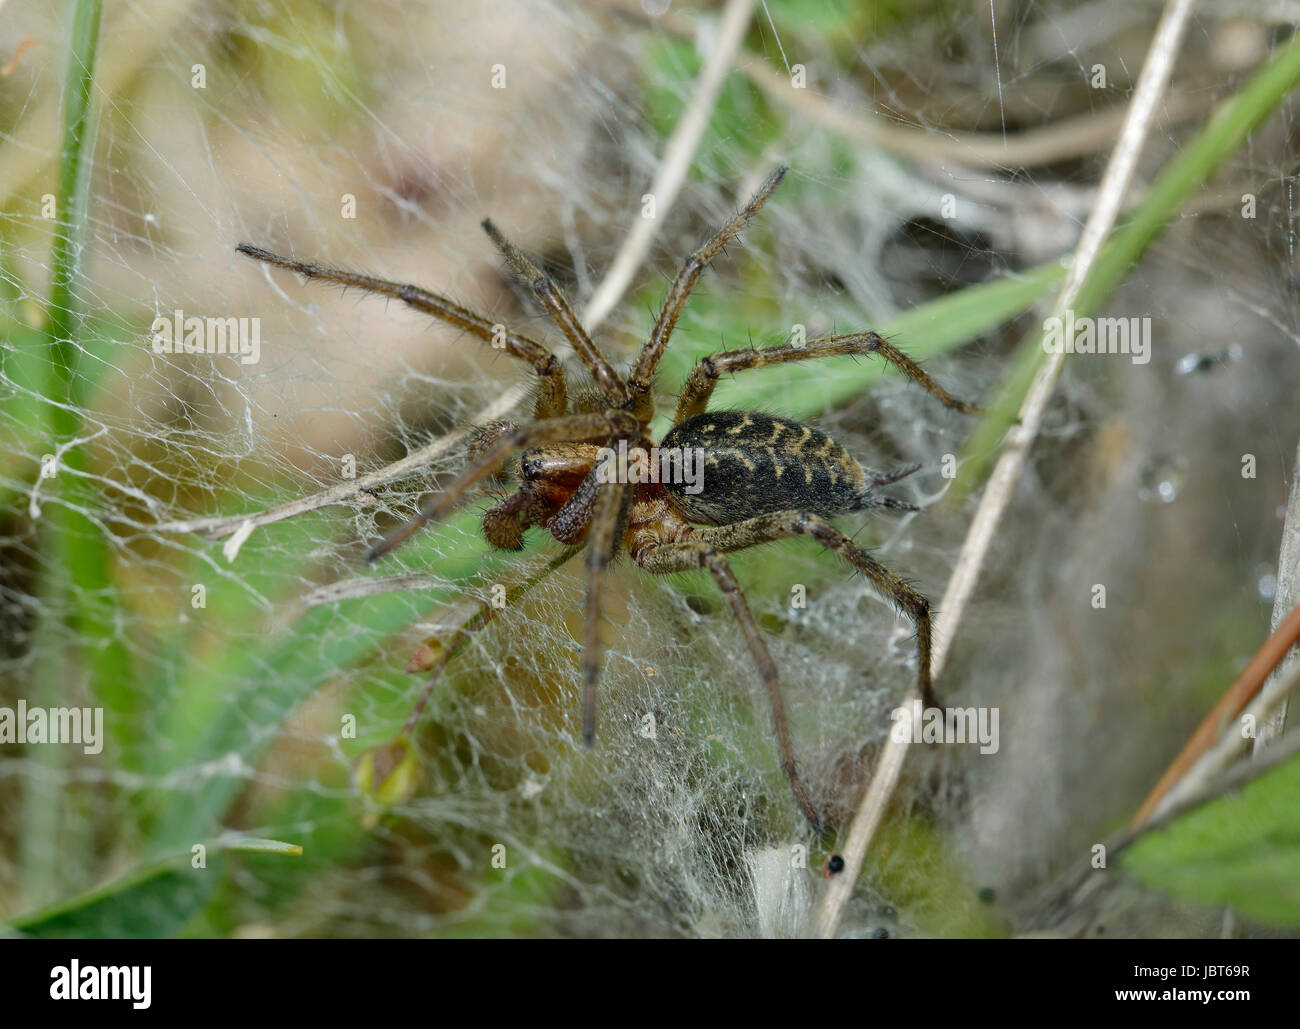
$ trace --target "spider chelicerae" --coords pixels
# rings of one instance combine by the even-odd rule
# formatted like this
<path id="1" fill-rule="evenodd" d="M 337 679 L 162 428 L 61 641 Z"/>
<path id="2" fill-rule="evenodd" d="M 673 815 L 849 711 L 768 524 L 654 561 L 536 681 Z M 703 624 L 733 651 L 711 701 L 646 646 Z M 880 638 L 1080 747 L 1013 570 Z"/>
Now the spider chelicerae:
<path id="1" fill-rule="evenodd" d="M 473 431 L 467 468 L 420 509 L 418 516 L 390 534 L 367 555 L 372 562 L 448 512 L 469 489 L 488 476 L 511 471 L 520 486 L 486 510 L 481 523 L 486 540 L 502 550 L 522 550 L 525 529 L 539 526 L 564 544 L 586 546 L 587 591 L 584 624 L 583 733 L 588 744 L 594 740 L 600 663 L 598 630 L 603 572 L 624 549 L 638 567 L 653 575 L 707 569 L 728 602 L 768 693 L 781 761 L 800 808 L 818 832 L 822 821 L 799 776 L 774 661 L 724 554 L 798 535 L 810 536 L 847 562 L 912 619 L 916 632 L 918 689 L 926 706 L 935 706 L 930 669 L 931 637 L 929 601 L 875 559 L 828 521 L 836 515 L 871 509 L 915 510 L 911 505 L 876 491 L 918 470 L 915 465 L 887 473 L 871 473 L 822 431 L 787 418 L 751 411 L 709 411 L 708 403 L 720 376 L 753 368 L 846 355 L 880 355 L 950 408 L 969 414 L 979 409 L 950 395 L 913 361 L 874 332 L 853 333 L 776 346 L 726 351 L 701 358 L 683 385 L 671 429 L 658 445 L 649 434 L 657 369 L 688 298 L 709 261 L 741 232 L 788 172 L 780 166 L 736 215 L 685 260 L 630 374 L 620 375 L 596 347 L 558 287 L 486 219 L 482 226 L 567 339 L 597 388 L 591 398 L 572 396 L 560 361 L 544 345 L 422 288 L 287 258 L 244 243 L 236 249 L 249 257 L 317 279 L 386 295 L 448 323 L 531 365 L 539 386 L 531 424 L 500 421 Z M 647 477 L 611 474 L 608 458 L 621 444 L 626 452 L 646 455 L 651 481 L 619 481 Z M 700 454 L 703 463 L 695 477 L 657 473 L 661 454 Z"/>

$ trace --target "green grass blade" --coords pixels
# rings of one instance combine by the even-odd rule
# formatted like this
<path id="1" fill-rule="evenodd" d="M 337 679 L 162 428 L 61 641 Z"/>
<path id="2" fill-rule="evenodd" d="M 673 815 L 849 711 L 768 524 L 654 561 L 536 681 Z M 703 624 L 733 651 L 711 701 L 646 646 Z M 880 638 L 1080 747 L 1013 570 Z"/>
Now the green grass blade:
<path id="1" fill-rule="evenodd" d="M 128 651 L 110 633 L 113 611 L 109 558 L 100 527 L 84 513 L 94 509 L 88 482 L 86 454 L 75 442 L 81 431 L 76 382 L 82 314 L 83 266 L 87 235 L 90 172 L 92 167 L 95 109 L 92 99 L 101 10 L 100 0 L 80 0 L 72 6 L 65 82 L 56 226 L 52 256 L 52 276 L 44 346 L 48 356 L 45 397 L 49 452 L 61 451 L 57 474 L 50 484 L 40 525 L 42 568 L 38 589 L 41 613 L 36 623 L 34 647 L 40 656 L 26 699 L 36 707 L 69 703 L 68 692 L 77 678 L 74 651 L 93 653 L 92 666 L 126 675 Z M 88 822 L 80 817 L 65 818 L 58 786 L 63 747 L 37 747 L 32 758 L 41 771 L 24 777 L 21 869 L 24 896 L 39 903 L 64 891 L 63 873 L 72 864 L 60 858 L 88 842 L 69 835 Z M 97 638 L 110 641 L 106 647 L 95 646 Z"/>

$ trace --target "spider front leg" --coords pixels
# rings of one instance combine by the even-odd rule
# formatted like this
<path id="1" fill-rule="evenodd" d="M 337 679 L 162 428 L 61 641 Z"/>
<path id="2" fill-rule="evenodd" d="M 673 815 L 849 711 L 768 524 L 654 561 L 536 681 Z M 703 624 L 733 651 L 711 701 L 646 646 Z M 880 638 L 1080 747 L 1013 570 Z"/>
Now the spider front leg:
<path id="1" fill-rule="evenodd" d="M 549 442 L 607 441 L 622 435 L 635 436 L 640 432 L 640 423 L 628 412 L 610 410 L 555 418 L 515 429 L 502 436 L 489 448 L 478 454 L 467 468 L 440 493 L 424 505 L 416 517 L 390 534 L 369 552 L 367 560 L 372 562 L 383 556 L 416 533 L 423 526 L 441 517 L 474 484 L 499 469 L 513 453 Z"/>
<path id="2" fill-rule="evenodd" d="M 482 227 L 517 273 L 524 279 L 573 347 L 612 407 L 623 407 L 628 399 L 627 387 L 598 350 L 561 291 L 550 278 L 533 264 L 526 255 L 506 239 L 489 219 L 482 221 Z"/>
<path id="3" fill-rule="evenodd" d="M 702 539 L 694 539 L 677 543 L 653 544 L 636 552 L 635 559 L 638 565 L 652 574 L 665 574 L 696 569 L 706 569 L 711 572 L 719 589 L 728 601 L 768 693 L 782 764 L 798 804 L 811 825 L 820 834 L 823 830 L 821 819 L 798 774 L 792 742 L 776 667 L 766 643 L 731 569 L 718 548 Z"/>
<path id="4" fill-rule="evenodd" d="M 979 408 L 955 397 L 942 388 L 915 362 L 873 331 L 828 337 L 810 341 L 801 346 L 786 344 L 760 349 L 732 350 L 704 357 L 696 365 L 683 388 L 674 419 L 675 425 L 704 412 L 719 378 L 725 374 L 777 364 L 840 356 L 878 354 L 950 408 L 965 413 L 977 413 Z"/>
<path id="5" fill-rule="evenodd" d="M 818 515 L 803 511 L 788 511 L 764 515 L 723 526 L 693 528 L 692 539 L 723 552 L 731 552 L 798 535 L 809 536 L 842 558 L 865 576 L 880 594 L 894 602 L 911 619 L 916 631 L 919 693 L 925 707 L 940 707 L 932 688 L 931 667 L 931 618 L 929 601 L 909 584 L 874 559 L 842 532 Z"/>
<path id="6" fill-rule="evenodd" d="M 564 415 L 567 410 L 567 388 L 565 376 L 558 360 L 545 346 L 530 338 L 510 331 L 440 295 L 416 286 L 377 278 L 313 263 L 295 260 L 242 242 L 236 248 L 239 253 L 271 265 L 294 271 L 309 279 L 317 279 L 398 299 L 415 309 L 456 327 L 531 365 L 537 375 L 540 389 L 535 408 L 535 418 L 542 419 Z"/>
<path id="7" fill-rule="evenodd" d="M 718 252 L 740 232 L 766 201 L 788 171 L 787 167 L 779 166 L 740 211 L 686 259 L 671 287 L 649 338 L 639 356 L 637 364 L 628 381 L 628 387 L 639 406 L 650 407 L 649 394 L 660 362 L 676 324 L 692 291 L 704 269 Z"/>

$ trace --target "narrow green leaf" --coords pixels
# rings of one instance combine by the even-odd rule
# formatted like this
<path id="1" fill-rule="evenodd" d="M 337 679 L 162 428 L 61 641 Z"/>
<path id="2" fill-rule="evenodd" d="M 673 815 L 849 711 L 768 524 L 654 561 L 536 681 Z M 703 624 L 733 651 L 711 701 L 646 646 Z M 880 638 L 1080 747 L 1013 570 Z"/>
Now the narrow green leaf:
<path id="1" fill-rule="evenodd" d="M 1121 855 L 1121 866 L 1149 886 L 1183 899 L 1210 905 L 1229 905 L 1250 919 L 1266 924 L 1285 927 L 1300 927 L 1300 820 L 1296 816 L 1296 799 L 1300 794 L 1300 757 L 1294 757 L 1245 785 L 1239 794 L 1216 799 L 1177 818 L 1166 827 L 1142 837 Z"/>

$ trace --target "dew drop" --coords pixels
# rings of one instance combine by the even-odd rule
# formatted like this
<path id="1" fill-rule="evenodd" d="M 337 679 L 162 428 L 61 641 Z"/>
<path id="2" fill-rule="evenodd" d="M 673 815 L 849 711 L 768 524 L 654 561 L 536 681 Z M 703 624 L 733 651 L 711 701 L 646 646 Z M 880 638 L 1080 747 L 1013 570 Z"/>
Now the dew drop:
<path id="1" fill-rule="evenodd" d="M 1229 347 L 1186 354 L 1178 360 L 1175 367 L 1175 373 L 1184 376 L 1196 373 L 1205 373 L 1226 364 L 1240 361 L 1244 352 L 1240 344 L 1233 344 Z"/>
<path id="2" fill-rule="evenodd" d="M 1140 479 L 1139 498 L 1145 502 L 1173 503 L 1186 481 L 1187 461 L 1183 456 L 1161 455 L 1148 462 L 1141 471 Z"/>

